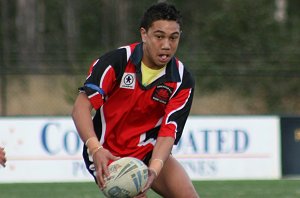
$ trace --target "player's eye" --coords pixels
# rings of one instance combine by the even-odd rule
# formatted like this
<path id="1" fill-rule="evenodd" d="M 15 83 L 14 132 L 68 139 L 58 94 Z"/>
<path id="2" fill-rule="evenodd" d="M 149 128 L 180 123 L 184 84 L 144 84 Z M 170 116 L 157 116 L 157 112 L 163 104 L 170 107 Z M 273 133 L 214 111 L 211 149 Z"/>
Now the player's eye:
<path id="1" fill-rule="evenodd" d="M 174 41 L 178 39 L 180 37 L 176 35 L 173 36 L 171 36 L 170 39 L 172 41 Z"/>
<path id="2" fill-rule="evenodd" d="M 174 37 L 170 37 L 170 40 L 174 41 L 175 40 L 178 38 Z"/>
<path id="3" fill-rule="evenodd" d="M 164 38 L 164 36 L 160 35 L 156 35 L 156 38 L 160 40 Z"/>

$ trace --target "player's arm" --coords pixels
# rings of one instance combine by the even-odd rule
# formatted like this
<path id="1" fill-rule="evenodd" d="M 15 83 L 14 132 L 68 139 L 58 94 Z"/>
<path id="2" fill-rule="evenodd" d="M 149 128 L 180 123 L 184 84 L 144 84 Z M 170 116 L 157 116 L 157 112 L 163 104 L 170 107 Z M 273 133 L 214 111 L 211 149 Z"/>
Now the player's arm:
<path id="1" fill-rule="evenodd" d="M 172 137 L 158 137 L 154 148 L 150 162 L 148 174 L 148 179 L 146 184 L 142 190 L 141 194 L 135 197 L 137 198 L 141 198 L 145 197 L 146 193 L 147 190 L 150 189 L 153 182 L 158 176 L 160 172 L 163 167 L 164 163 L 168 158 L 170 155 L 174 142 L 175 139 Z"/>
<path id="2" fill-rule="evenodd" d="M 84 143 L 85 142 L 90 138 L 92 137 L 96 137 L 96 135 L 94 131 L 93 123 L 92 122 L 91 111 L 93 107 L 88 99 L 87 95 L 84 93 L 79 93 L 74 104 L 72 113 L 72 117 L 79 135 Z"/>
<path id="3" fill-rule="evenodd" d="M 85 82 L 83 86 L 79 88 L 80 92 L 75 102 L 73 109 L 72 116 L 79 135 L 86 146 L 89 154 L 90 160 L 92 160 L 95 166 L 95 176 L 97 180 L 97 183 L 101 189 L 105 186 L 104 175 L 108 176 L 108 172 L 107 165 L 110 160 L 114 161 L 115 160 L 120 159 L 112 155 L 107 149 L 103 148 L 100 142 L 97 136 L 93 124 L 91 112 L 92 109 L 99 110 L 105 102 L 105 98 L 109 96 L 115 85 L 122 69 L 123 62 L 127 61 L 126 56 L 127 56 L 126 49 L 120 49 L 109 52 L 98 59 L 94 61 L 90 68 Z"/>
<path id="4" fill-rule="evenodd" d="M 77 129 L 80 136 L 84 143 L 88 143 L 87 147 L 90 149 L 90 145 L 95 145 L 96 140 L 98 141 L 93 125 L 91 113 L 92 109 L 98 110 L 103 105 L 105 101 L 104 99 L 108 94 L 114 85 L 116 79 L 115 76 L 115 69 L 111 66 L 112 60 L 110 59 L 115 56 L 109 55 L 105 55 L 94 61 L 89 70 L 88 75 L 85 82 L 83 86 L 79 88 L 79 94 L 75 102 L 73 109 L 72 116 Z"/>
<path id="5" fill-rule="evenodd" d="M 172 137 L 158 137 L 154 148 L 149 166 L 149 170 L 153 172 L 157 178 L 162 168 L 164 163 L 168 158 L 171 152 L 172 148 L 174 144 L 174 140 L 176 140 Z"/>
<path id="6" fill-rule="evenodd" d="M 76 127 L 79 135 L 85 144 L 88 148 L 89 153 L 93 159 L 95 167 L 97 183 L 101 189 L 105 186 L 104 175 L 108 176 L 109 174 L 107 166 L 109 160 L 116 160 L 120 158 L 114 156 L 107 150 L 103 148 L 98 139 L 94 130 L 91 113 L 93 107 L 86 94 L 82 92 L 78 96 L 75 102 L 72 113 L 72 117 Z"/>

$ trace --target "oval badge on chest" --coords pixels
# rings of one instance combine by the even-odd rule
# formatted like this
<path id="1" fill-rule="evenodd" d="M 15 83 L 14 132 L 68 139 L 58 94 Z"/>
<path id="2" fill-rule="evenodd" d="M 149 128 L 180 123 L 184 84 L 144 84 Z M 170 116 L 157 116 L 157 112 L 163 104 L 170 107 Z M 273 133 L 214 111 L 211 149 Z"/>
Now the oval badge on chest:
<path id="1" fill-rule="evenodd" d="M 169 100 L 173 92 L 173 88 L 165 85 L 163 83 L 162 85 L 158 85 L 154 91 L 152 97 L 153 100 L 160 102 L 164 104 L 168 104 L 167 103 Z"/>

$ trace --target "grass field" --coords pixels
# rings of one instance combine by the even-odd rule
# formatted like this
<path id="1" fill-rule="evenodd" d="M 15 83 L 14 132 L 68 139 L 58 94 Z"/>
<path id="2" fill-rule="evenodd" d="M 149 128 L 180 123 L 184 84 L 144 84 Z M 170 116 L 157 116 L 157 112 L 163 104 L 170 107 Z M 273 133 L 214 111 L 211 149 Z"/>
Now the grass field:
<path id="1" fill-rule="evenodd" d="M 296 198 L 300 197 L 300 180 L 253 180 L 249 181 L 201 181 L 193 182 L 201 198 Z M 104 197 L 94 183 L 45 183 L 23 184 L 19 183 L 17 184 L 0 184 L 0 197 L 3 198 L 99 198 Z M 161 197 L 153 192 L 149 192 L 147 197 L 152 198 Z M 180 181 L 178 181 L 178 185 L 180 185 Z"/>

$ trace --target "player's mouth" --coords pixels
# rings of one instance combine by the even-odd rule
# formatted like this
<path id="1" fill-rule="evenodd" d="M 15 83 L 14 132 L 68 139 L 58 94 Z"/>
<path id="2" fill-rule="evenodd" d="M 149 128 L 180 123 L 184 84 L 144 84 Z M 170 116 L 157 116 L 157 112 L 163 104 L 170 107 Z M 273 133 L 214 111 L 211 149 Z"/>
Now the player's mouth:
<path id="1" fill-rule="evenodd" d="M 165 63 L 167 63 L 170 59 L 170 55 L 166 54 L 161 54 L 157 57 L 159 57 L 159 61 Z"/>

